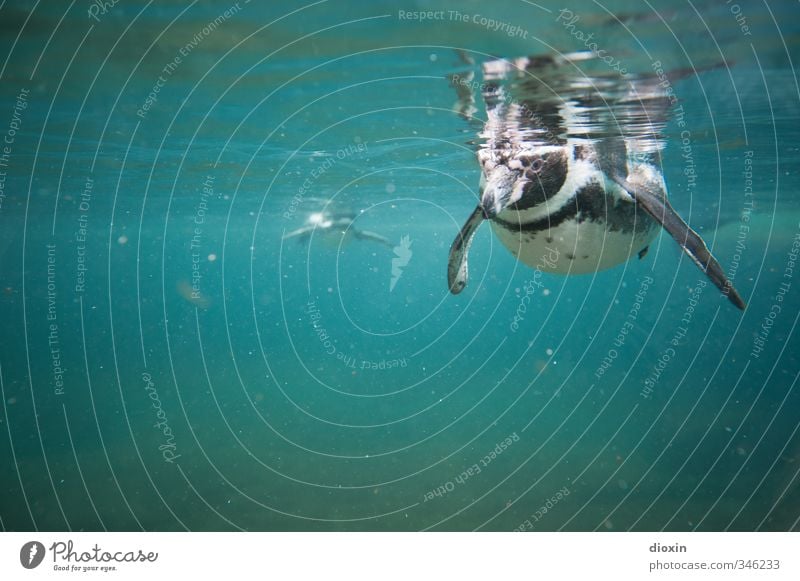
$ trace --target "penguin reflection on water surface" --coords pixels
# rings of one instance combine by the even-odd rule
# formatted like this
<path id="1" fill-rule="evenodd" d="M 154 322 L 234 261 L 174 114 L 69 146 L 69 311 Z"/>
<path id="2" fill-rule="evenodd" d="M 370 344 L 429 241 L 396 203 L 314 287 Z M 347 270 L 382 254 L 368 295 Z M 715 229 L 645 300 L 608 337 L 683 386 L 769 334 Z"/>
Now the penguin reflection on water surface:
<path id="1" fill-rule="evenodd" d="M 733 304 L 743 310 L 746 305 L 698 234 L 685 223 L 667 201 L 665 181 L 657 163 L 663 142 L 659 135 L 666 123 L 671 101 L 660 78 L 646 77 L 578 74 L 574 62 L 593 59 L 581 52 L 565 57 L 550 56 L 490 61 L 483 65 L 484 83 L 480 86 L 488 117 L 481 133 L 482 143 L 477 155 L 481 168 L 480 201 L 452 243 L 448 265 L 448 285 L 454 295 L 464 290 L 468 279 L 468 250 L 477 227 L 489 219 L 498 238 L 521 262 L 545 272 L 576 274 L 594 272 L 621 264 L 636 254 L 642 259 L 662 226 Z M 460 83 L 455 74 L 450 84 Z"/>

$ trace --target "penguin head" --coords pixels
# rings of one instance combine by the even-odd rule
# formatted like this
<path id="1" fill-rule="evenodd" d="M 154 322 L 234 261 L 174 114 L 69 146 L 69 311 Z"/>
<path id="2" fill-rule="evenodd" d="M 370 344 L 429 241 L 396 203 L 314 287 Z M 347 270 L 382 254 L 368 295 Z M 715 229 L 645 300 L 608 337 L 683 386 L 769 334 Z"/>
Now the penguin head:
<path id="1" fill-rule="evenodd" d="M 485 218 L 490 219 L 512 205 L 519 210 L 533 207 L 544 203 L 558 192 L 565 183 L 569 164 L 568 156 L 563 147 L 551 146 L 544 146 L 531 151 L 520 152 L 503 163 L 497 165 L 485 172 L 485 186 L 482 193 L 481 204 Z"/>

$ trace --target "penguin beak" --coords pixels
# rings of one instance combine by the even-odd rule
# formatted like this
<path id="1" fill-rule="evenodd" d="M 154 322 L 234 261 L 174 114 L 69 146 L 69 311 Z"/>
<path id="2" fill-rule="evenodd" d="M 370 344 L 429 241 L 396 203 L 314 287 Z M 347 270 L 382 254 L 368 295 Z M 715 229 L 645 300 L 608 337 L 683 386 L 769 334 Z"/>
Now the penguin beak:
<path id="1" fill-rule="evenodd" d="M 483 213 L 484 218 L 488 219 L 492 219 L 512 203 L 512 193 L 514 188 L 515 174 L 504 165 L 498 165 L 486 179 L 484 188 L 481 197 L 480 207 Z"/>
<path id="2" fill-rule="evenodd" d="M 482 195 L 480 204 L 484 219 L 493 219 L 497 214 L 503 210 L 503 206 L 501 197 L 497 195 L 496 190 L 487 188 Z"/>

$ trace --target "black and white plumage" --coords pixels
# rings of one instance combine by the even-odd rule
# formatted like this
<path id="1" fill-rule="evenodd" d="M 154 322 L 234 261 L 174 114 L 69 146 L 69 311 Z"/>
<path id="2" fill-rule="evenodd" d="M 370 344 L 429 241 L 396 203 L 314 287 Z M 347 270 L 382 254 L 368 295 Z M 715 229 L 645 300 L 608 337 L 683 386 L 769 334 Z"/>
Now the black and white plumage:
<path id="1" fill-rule="evenodd" d="M 665 180 L 657 163 L 661 130 L 665 125 L 671 102 L 654 77 L 587 76 L 572 68 L 576 61 L 587 59 L 584 54 L 561 57 L 536 57 L 485 62 L 482 92 L 488 117 L 481 133 L 482 145 L 477 154 L 482 171 L 479 203 L 451 245 L 447 282 L 454 295 L 465 289 L 468 277 L 468 249 L 476 229 L 488 218 L 498 239 L 522 262 L 546 272 L 566 274 L 588 273 L 613 267 L 636 255 L 642 257 L 662 226 L 726 296 L 741 310 L 745 304 L 701 239 L 677 214 L 667 200 Z"/>

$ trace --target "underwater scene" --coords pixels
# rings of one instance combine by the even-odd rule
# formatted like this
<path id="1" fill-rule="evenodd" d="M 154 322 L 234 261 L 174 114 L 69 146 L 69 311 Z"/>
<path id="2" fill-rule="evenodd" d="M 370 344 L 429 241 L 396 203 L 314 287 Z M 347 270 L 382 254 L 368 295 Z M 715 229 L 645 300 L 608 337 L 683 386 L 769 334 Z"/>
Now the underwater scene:
<path id="1" fill-rule="evenodd" d="M 800 98 L 800 4 L 787 0 L 605 2 L 355 1 L 0 0 L 0 426 L 0 531 L 779 531 L 800 530 Z"/>

